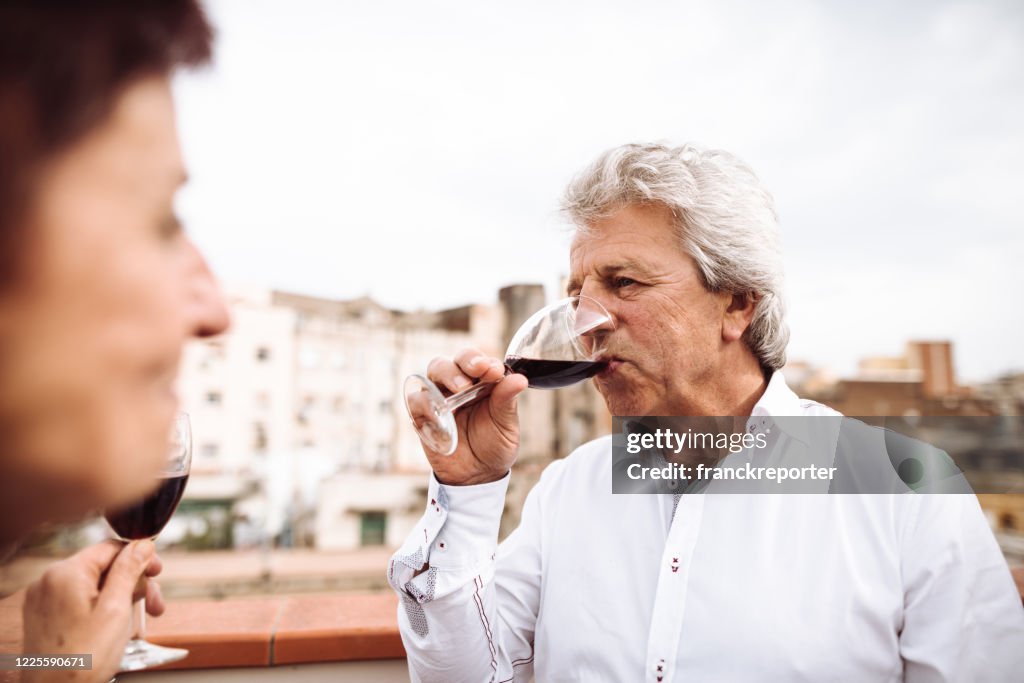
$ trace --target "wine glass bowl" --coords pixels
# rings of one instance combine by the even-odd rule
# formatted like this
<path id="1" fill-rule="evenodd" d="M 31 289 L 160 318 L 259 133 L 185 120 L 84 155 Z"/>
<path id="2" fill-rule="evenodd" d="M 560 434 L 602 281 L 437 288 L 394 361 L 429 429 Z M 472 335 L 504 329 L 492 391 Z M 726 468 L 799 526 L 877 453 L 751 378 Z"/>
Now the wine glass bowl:
<path id="1" fill-rule="evenodd" d="M 524 322 L 513 336 L 505 353 L 505 375 L 516 373 L 526 376 L 531 388 L 553 389 L 572 385 L 594 376 L 608 365 L 602 357 L 607 333 L 614 329 L 614 319 L 598 301 L 585 296 L 575 296 L 563 299 L 539 310 Z M 454 415 L 459 408 L 488 396 L 495 383 L 479 382 L 460 392 L 448 396 L 425 375 L 415 374 L 406 378 L 403 392 L 408 412 L 419 437 L 432 451 L 450 456 L 458 446 L 458 432 Z"/>

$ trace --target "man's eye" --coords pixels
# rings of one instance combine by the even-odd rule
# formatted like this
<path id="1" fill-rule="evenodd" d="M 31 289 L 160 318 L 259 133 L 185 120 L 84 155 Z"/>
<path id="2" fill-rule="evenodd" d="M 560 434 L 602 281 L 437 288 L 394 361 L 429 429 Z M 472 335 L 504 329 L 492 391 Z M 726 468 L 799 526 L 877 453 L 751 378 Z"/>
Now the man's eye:
<path id="1" fill-rule="evenodd" d="M 622 288 L 637 284 L 637 282 L 631 278 L 625 277 L 619 277 L 614 279 L 613 283 L 616 288 Z"/>

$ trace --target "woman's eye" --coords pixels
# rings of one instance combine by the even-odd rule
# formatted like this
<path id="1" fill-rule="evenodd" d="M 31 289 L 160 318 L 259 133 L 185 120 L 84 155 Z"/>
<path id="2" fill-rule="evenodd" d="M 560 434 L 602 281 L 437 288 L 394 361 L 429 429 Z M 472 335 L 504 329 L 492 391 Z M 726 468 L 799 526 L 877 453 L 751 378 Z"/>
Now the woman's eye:
<path id="1" fill-rule="evenodd" d="M 614 279 L 614 286 L 617 288 L 622 288 L 637 284 L 637 282 L 631 278 L 625 277 L 619 277 Z"/>

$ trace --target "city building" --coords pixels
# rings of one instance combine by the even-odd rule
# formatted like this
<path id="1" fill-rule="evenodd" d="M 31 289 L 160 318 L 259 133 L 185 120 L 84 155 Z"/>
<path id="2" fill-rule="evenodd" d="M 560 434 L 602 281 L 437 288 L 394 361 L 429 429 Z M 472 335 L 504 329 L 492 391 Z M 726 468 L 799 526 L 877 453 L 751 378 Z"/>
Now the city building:
<path id="1" fill-rule="evenodd" d="M 856 376 L 823 382 L 822 375 L 797 362 L 793 370 L 788 367 L 783 371 L 795 380 L 794 385 L 798 393 L 822 402 L 849 416 L 900 416 L 915 415 L 978 416 L 999 414 L 991 400 L 977 394 L 972 388 L 959 385 L 956 381 L 952 342 L 946 341 L 910 341 L 900 356 L 874 356 L 861 359 Z"/>
<path id="2" fill-rule="evenodd" d="M 368 298 L 335 300 L 269 290 L 232 290 L 228 297 L 233 319 L 232 330 L 218 338 L 193 341 L 184 354 L 180 385 L 183 405 L 192 418 L 194 447 L 193 476 L 174 527 L 164 535 L 189 547 L 222 547 L 225 539 L 240 547 L 271 543 L 335 550 L 399 543 L 421 514 L 429 469 L 405 410 L 401 389 L 406 375 L 425 372 L 430 360 L 471 346 L 501 358 L 512 334 L 529 315 L 547 303 L 541 285 L 514 285 L 500 290 L 498 305 L 475 304 L 442 311 L 401 312 L 389 309 Z M 524 497 L 547 462 L 611 428 L 610 419 L 593 387 L 582 385 L 557 391 L 527 391 L 520 400 L 522 447 L 503 529 L 515 527 Z"/>

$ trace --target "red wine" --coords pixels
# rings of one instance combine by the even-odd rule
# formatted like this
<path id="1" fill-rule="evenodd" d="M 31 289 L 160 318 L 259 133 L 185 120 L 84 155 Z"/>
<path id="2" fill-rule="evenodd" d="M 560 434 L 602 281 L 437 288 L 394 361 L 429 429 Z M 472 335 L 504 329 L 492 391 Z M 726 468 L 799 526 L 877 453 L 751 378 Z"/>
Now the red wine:
<path id="1" fill-rule="evenodd" d="M 595 375 L 606 367 L 608 363 L 601 361 L 570 361 L 533 359 L 514 356 L 508 356 L 505 361 L 507 367 L 514 373 L 522 374 L 527 377 L 531 388 L 543 388 L 547 389 L 565 387 L 587 379 Z"/>
<path id="2" fill-rule="evenodd" d="M 131 506 L 117 510 L 106 511 L 105 516 L 108 523 L 121 538 L 127 540 L 146 539 L 155 538 L 164 527 L 178 506 L 188 479 L 188 474 L 161 478 L 159 487 L 145 499 Z"/>

